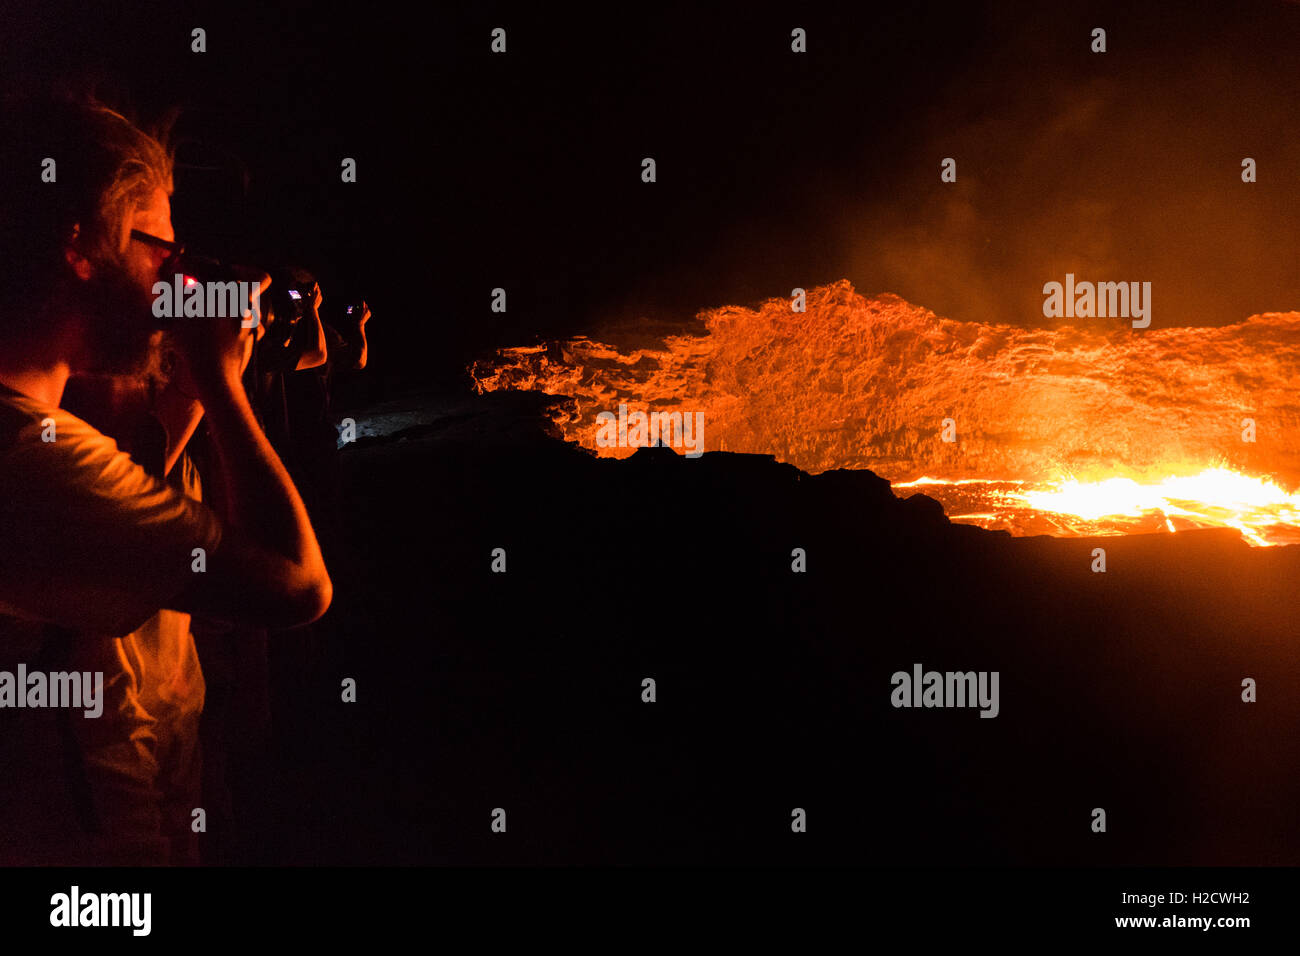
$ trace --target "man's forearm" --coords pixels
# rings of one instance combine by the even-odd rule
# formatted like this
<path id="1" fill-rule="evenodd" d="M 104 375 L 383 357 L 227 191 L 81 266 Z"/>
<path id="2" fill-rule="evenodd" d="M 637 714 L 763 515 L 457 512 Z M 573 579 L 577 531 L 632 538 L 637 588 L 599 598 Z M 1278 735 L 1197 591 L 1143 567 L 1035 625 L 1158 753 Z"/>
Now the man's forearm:
<path id="1" fill-rule="evenodd" d="M 201 396 L 224 480 L 228 523 L 249 537 L 308 571 L 313 572 L 324 567 L 323 559 L 305 507 L 286 470 L 258 425 L 238 378 L 226 382 L 206 385 Z"/>
<path id="2" fill-rule="evenodd" d="M 294 332 L 293 339 L 297 347 L 297 356 L 293 370 L 302 370 L 319 367 L 328 360 L 328 346 L 323 324 L 316 309 L 312 308 L 308 313 L 314 320 L 314 329 L 309 340 L 303 330 L 310 327 L 305 326 L 306 317 Z"/>

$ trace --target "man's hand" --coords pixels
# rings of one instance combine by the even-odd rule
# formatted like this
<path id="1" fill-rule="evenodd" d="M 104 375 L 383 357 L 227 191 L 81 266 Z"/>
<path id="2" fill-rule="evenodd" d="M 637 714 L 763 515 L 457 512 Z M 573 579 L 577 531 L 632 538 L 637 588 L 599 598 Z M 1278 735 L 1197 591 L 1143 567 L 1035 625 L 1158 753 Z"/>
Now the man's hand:
<path id="1" fill-rule="evenodd" d="M 363 300 L 360 307 L 361 313 L 356 326 L 359 343 L 359 348 L 353 366 L 355 370 L 363 370 L 368 362 L 368 342 L 366 334 L 366 325 L 371 317 L 371 311 L 367 303 Z"/>
<path id="2" fill-rule="evenodd" d="M 323 366 L 328 360 L 328 346 L 318 307 L 323 300 L 322 290 L 319 284 L 314 282 L 305 300 L 303 321 L 295 332 L 295 345 L 302 349 L 295 365 L 295 370 L 304 370 Z"/>
<path id="3" fill-rule="evenodd" d="M 173 335 L 186 381 L 179 386 L 187 391 L 192 388 L 195 397 L 203 400 L 205 392 L 227 389 L 239 380 L 250 356 L 255 337 L 251 328 L 243 328 L 243 318 L 204 317 L 179 320 Z M 251 273 L 245 281 L 259 282 L 259 295 L 264 293 L 271 283 L 270 277 L 264 274 Z"/>

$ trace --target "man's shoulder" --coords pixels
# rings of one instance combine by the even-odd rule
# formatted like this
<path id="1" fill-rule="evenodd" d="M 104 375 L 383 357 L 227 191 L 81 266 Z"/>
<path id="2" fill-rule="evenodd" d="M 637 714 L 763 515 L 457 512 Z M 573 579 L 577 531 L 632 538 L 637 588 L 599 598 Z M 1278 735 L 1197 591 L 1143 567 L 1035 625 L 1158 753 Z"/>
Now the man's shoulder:
<path id="1" fill-rule="evenodd" d="M 25 446 L 38 445 L 52 446 L 50 450 L 76 445 L 78 457 L 84 457 L 88 446 L 93 446 L 111 455 L 118 451 L 117 442 L 88 423 L 64 409 L 47 405 L 0 386 L 0 452 Z"/>
<path id="2" fill-rule="evenodd" d="M 95 512 L 109 511 L 110 498 L 119 502 L 142 495 L 155 499 L 165 486 L 148 475 L 118 445 L 114 439 L 69 412 L 24 397 L 0 394 L 0 513 L 8 514 L 38 506 L 62 509 L 79 505 Z"/>
<path id="3" fill-rule="evenodd" d="M 5 448 L 18 443 L 24 430 L 29 428 L 34 422 L 39 423 L 38 408 L 33 404 L 0 385 L 0 448 Z"/>

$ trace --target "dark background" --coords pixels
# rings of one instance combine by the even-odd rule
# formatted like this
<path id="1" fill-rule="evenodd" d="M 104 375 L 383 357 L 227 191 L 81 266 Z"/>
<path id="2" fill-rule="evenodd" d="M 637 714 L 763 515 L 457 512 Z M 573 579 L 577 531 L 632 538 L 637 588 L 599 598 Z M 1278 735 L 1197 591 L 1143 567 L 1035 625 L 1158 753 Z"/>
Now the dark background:
<path id="1" fill-rule="evenodd" d="M 1024 540 L 949 526 L 928 498 L 898 501 L 868 472 L 802 476 L 788 466 L 735 455 L 600 462 L 529 429 L 536 408 L 512 395 L 489 397 L 402 441 L 360 443 L 343 454 L 346 508 L 331 565 L 336 603 L 310 639 L 272 641 L 274 736 L 231 764 L 238 837 L 218 833 L 236 863 L 870 862 L 891 865 L 1019 863 L 1295 863 L 1295 557 L 1244 548 L 1229 532 L 1115 541 L 1108 575 L 1090 574 L 1092 540 Z M 701 10 L 671 3 L 582 13 L 539 6 L 412 9 L 134 5 L 75 12 L 56 5 L 7 13 L 0 64 L 8 90 L 93 79 L 105 97 L 147 119 L 179 104 L 184 149 L 174 213 L 178 235 L 221 255 L 314 268 L 328 296 L 362 294 L 373 304 L 369 398 L 464 389 L 463 366 L 484 351 L 643 317 L 683 322 L 701 307 L 756 300 L 848 276 L 862 292 L 892 291 L 953 318 L 1041 323 L 1042 283 L 1065 276 L 1154 282 L 1155 324 L 1221 324 L 1297 303 L 1299 5 L 990 5 Z M 912 666 L 1001 671 L 1003 716 L 889 708 L 888 674 Z M 788 832 L 791 807 L 809 808 L 807 841 Z M 1261 704 L 1239 703 L 1241 677 L 1261 678 Z M 1087 829 L 1092 807 L 1106 807 L 1112 828 L 1104 838 Z M 494 806 L 510 810 L 508 841 L 487 829 Z M 788 571 L 794 546 L 809 549 L 809 575 Z M 1110 53 L 1089 53 L 1091 27 L 1106 27 Z M 809 54 L 789 52 L 791 27 L 808 29 Z M 958 184 L 939 183 L 942 157 L 958 158 Z M 1241 157 L 1259 161 L 1260 183 L 1240 183 Z M 508 29 L 508 54 L 488 52 L 493 26 Z M 640 703 L 642 677 L 659 679 L 659 703 Z M 340 678 L 358 680 L 358 703 L 339 703 Z M 358 159 L 358 183 L 339 182 L 341 157 Z M 492 548 L 508 549 L 509 573 L 489 572 Z M 494 286 L 508 289 L 509 313 L 488 310 Z M 208 53 L 190 53 L 192 27 L 207 29 Z M 658 160 L 658 183 L 640 182 L 642 157 Z"/>
<path id="2" fill-rule="evenodd" d="M 520 3 L 331 8 L 308 4 L 133 4 L 85 9 L 54 3 L 7 10 L 0 64 L 7 90 L 91 81 L 104 97 L 148 120 L 178 106 L 182 161 L 174 216 L 179 236 L 222 254 L 316 269 L 328 296 L 363 294 L 375 307 L 370 398 L 420 388 L 463 389 L 465 363 L 494 348 L 650 316 L 683 323 L 703 307 L 749 302 L 848 276 L 862 293 L 890 291 L 956 319 L 1041 323 L 1042 283 L 1065 277 L 1152 282 L 1156 325 L 1221 324 L 1295 306 L 1300 262 L 1300 142 L 1294 134 L 1300 106 L 1300 4 L 996 4 L 633 6 L 613 12 Z M 510 296 L 506 315 L 490 312 L 490 290 L 500 285 Z M 358 159 L 358 183 L 339 182 L 341 157 Z M 1259 183 L 1240 183 L 1241 157 L 1258 160 Z M 958 183 L 939 183 L 939 161 L 958 159 Z M 790 53 L 790 29 L 808 30 L 808 54 Z M 508 53 L 489 52 L 492 27 L 507 28 Z M 1108 29 L 1108 53 L 1090 53 L 1092 27 Z M 206 28 L 208 53 L 190 53 L 190 29 Z M 658 183 L 640 182 L 640 160 L 657 159 Z"/>

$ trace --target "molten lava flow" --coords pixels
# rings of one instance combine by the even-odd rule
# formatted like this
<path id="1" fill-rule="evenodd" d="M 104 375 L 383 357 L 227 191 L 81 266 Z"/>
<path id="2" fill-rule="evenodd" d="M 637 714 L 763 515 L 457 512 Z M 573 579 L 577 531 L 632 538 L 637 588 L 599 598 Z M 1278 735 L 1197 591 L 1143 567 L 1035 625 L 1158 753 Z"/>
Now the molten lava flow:
<path id="1" fill-rule="evenodd" d="M 507 349 L 470 369 L 478 391 L 529 389 L 573 400 L 554 405 L 553 416 L 567 438 L 605 455 L 630 455 L 635 448 L 598 446 L 596 416 L 624 404 L 641 411 L 703 413 L 705 449 L 767 453 L 813 474 L 836 468 L 869 468 L 903 487 L 918 487 L 942 502 L 951 518 L 1022 533 L 1089 534 L 1211 526 L 1234 526 L 1255 544 L 1300 541 L 1300 500 L 1285 489 L 1300 484 L 1300 313 L 1267 313 L 1224 328 L 1131 329 L 1100 321 L 1085 327 L 1034 329 L 946 320 L 890 294 L 866 299 L 842 281 L 808 292 L 806 313 L 794 313 L 787 299 L 772 299 L 755 308 L 727 307 L 702 312 L 692 327 L 654 342 L 637 341 L 615 328 L 608 345 L 582 337 L 538 347 Z M 953 419 L 957 441 L 941 440 L 944 419 Z"/>
<path id="2" fill-rule="evenodd" d="M 896 488 L 917 488 L 943 502 L 952 520 L 1024 534 L 1045 533 L 1081 536 L 1162 530 L 1175 531 L 1192 528 L 1233 527 L 1250 543 L 1261 546 L 1300 543 L 1300 495 L 1289 493 L 1268 479 L 1254 478 L 1226 468 L 1213 468 L 1191 476 L 1173 476 L 1150 484 L 1117 477 L 1094 482 L 1063 480 L 1028 489 L 1022 482 L 947 481 L 925 478 L 892 486 Z M 965 511 L 972 506 L 983 510 Z"/>

